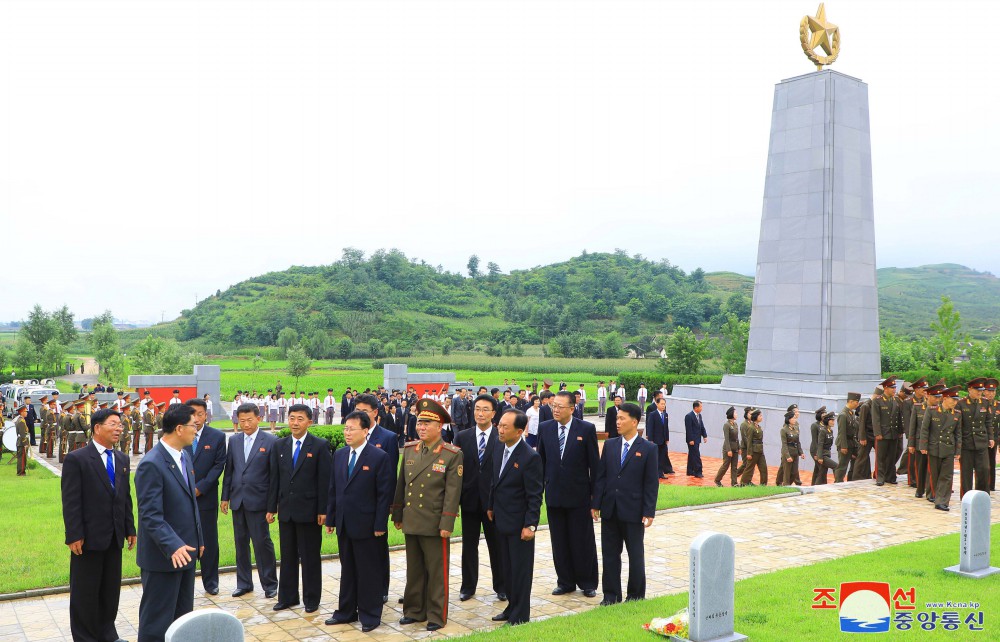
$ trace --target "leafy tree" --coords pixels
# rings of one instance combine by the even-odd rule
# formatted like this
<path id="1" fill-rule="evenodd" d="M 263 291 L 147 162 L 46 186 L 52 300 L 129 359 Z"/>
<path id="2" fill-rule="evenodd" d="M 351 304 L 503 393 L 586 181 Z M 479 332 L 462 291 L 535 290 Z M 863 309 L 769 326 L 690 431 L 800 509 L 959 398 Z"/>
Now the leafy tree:
<path id="1" fill-rule="evenodd" d="M 383 347 L 383 355 L 386 357 L 394 357 L 398 354 L 398 349 L 396 344 L 392 342 L 388 342 Z"/>
<path id="2" fill-rule="evenodd" d="M 624 349 L 621 335 L 615 332 L 611 332 L 606 335 L 602 342 L 602 348 L 605 358 L 620 358 L 624 356 Z"/>
<path id="3" fill-rule="evenodd" d="M 59 342 L 65 346 L 69 346 L 78 336 L 78 332 L 74 324 L 74 315 L 65 304 L 59 309 L 53 312 L 51 317 L 56 327 Z"/>
<path id="4" fill-rule="evenodd" d="M 301 346 L 294 346 L 287 351 L 288 365 L 286 373 L 295 379 L 295 389 L 299 390 L 299 379 L 307 374 L 311 369 L 312 363 Z"/>
<path id="5" fill-rule="evenodd" d="M 256 386 L 259 379 L 259 372 L 264 364 L 265 360 L 260 354 L 261 353 L 256 353 L 251 361 L 251 367 L 254 374 L 253 379 L 253 385 Z"/>
<path id="6" fill-rule="evenodd" d="M 319 359 L 326 358 L 330 353 L 331 349 L 329 336 L 324 330 L 317 330 L 309 337 L 308 348 L 309 356 L 315 359 Z"/>
<path id="7" fill-rule="evenodd" d="M 468 273 L 470 277 L 474 279 L 480 276 L 479 266 L 480 260 L 478 256 L 474 254 L 475 255 L 470 256 L 467 265 Z"/>
<path id="8" fill-rule="evenodd" d="M 10 362 L 11 356 L 10 351 L 4 346 L 0 345 L 0 381 L 2 379 L 7 367 Z"/>
<path id="9" fill-rule="evenodd" d="M 64 360 L 66 353 L 66 346 L 61 343 L 54 337 L 45 344 L 43 352 L 43 362 L 44 366 L 54 373 L 59 373 L 61 364 Z"/>
<path id="10" fill-rule="evenodd" d="M 368 353 L 370 357 L 375 358 L 381 353 L 382 349 L 382 343 L 379 339 L 375 338 L 370 338 L 367 344 Z"/>
<path id="11" fill-rule="evenodd" d="M 34 362 L 37 370 L 43 360 L 44 345 L 57 334 L 57 326 L 49 314 L 44 311 L 37 303 L 31 311 L 27 320 L 20 328 L 19 335 L 24 336 L 33 346 L 35 354 Z"/>
<path id="12" fill-rule="evenodd" d="M 299 344 L 299 336 L 297 331 L 293 328 L 289 327 L 285 327 L 277 334 L 277 344 L 282 350 L 283 355 L 287 357 L 289 350 Z"/>
<path id="13" fill-rule="evenodd" d="M 101 315 L 93 320 L 92 328 L 89 338 L 90 345 L 103 374 L 110 375 L 117 357 L 121 354 L 118 333 L 113 324 L 113 318 L 110 311 L 106 311 Z"/>
<path id="14" fill-rule="evenodd" d="M 446 337 L 441 344 L 442 355 L 450 355 L 455 345 L 454 341 L 451 337 Z"/>
<path id="15" fill-rule="evenodd" d="M 917 369 L 920 365 L 914 355 L 913 344 L 904 340 L 887 329 L 883 329 L 880 334 L 881 367 L 883 372 L 897 372 Z"/>
<path id="16" fill-rule="evenodd" d="M 496 281 L 500 275 L 501 271 L 499 265 L 494 262 L 489 262 L 487 265 L 488 276 L 491 281 Z"/>
<path id="17" fill-rule="evenodd" d="M 960 313 L 955 309 L 950 297 L 942 296 L 942 302 L 937 311 L 937 320 L 931 323 L 931 329 L 935 334 L 925 342 L 930 359 L 930 364 L 934 369 L 942 371 L 949 371 L 954 369 L 954 359 L 960 354 L 963 347 L 968 341 L 968 335 L 962 332 Z"/>
<path id="18" fill-rule="evenodd" d="M 190 374 L 193 370 L 193 366 L 203 360 L 203 355 L 193 351 L 186 351 L 176 340 L 148 335 L 147 337 L 132 347 L 130 351 L 130 357 L 133 369 L 139 374 Z M 114 375 L 120 376 L 120 371 Z"/>
<path id="19" fill-rule="evenodd" d="M 34 346 L 26 337 L 18 336 L 15 345 L 14 353 L 12 359 L 12 363 L 17 369 L 24 370 L 28 370 L 34 362 L 36 358 L 36 352 Z"/>
<path id="20" fill-rule="evenodd" d="M 725 373 L 732 374 L 741 374 L 745 372 L 749 334 L 749 322 L 740 320 L 735 314 L 730 313 L 725 324 L 721 328 L 722 339 L 719 344 L 719 354 Z"/>
<path id="21" fill-rule="evenodd" d="M 730 315 L 735 315 L 739 320 L 746 321 L 750 319 L 752 308 L 752 300 L 739 292 L 733 292 L 727 299 L 724 308 L 724 312 Z"/>
<path id="22" fill-rule="evenodd" d="M 339 340 L 337 344 L 337 355 L 342 359 L 349 360 L 353 351 L 353 343 L 350 338 L 344 337 Z"/>
<path id="23" fill-rule="evenodd" d="M 707 340 L 699 340 L 689 328 L 678 328 L 670 338 L 666 345 L 667 358 L 659 360 L 658 368 L 668 373 L 691 374 L 697 374 L 701 367 L 702 360 L 708 357 L 709 349 L 709 344 Z"/>

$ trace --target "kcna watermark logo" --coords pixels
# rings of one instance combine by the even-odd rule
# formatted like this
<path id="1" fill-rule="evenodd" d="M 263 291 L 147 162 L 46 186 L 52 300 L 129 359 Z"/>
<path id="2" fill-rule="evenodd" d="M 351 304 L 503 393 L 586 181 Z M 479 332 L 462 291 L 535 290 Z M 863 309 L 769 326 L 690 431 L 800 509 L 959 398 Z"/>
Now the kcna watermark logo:
<path id="1" fill-rule="evenodd" d="M 901 631 L 916 630 L 932 631 L 939 627 L 946 631 L 956 631 L 960 629 L 972 631 L 984 631 L 984 615 L 978 602 L 929 602 L 924 604 L 924 610 L 918 612 L 915 588 L 898 587 L 893 591 L 887 582 L 842 582 L 839 589 L 829 588 L 814 588 L 811 609 L 839 609 L 840 632 L 849 633 L 884 633 L 893 629 Z"/>

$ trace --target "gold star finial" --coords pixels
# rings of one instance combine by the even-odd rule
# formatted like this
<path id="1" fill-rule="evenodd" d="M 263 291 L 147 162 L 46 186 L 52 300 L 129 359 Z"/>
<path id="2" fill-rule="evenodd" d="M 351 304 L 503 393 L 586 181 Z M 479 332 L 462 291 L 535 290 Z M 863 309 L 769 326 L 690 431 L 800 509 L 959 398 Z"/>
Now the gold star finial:
<path id="1" fill-rule="evenodd" d="M 824 3 L 820 3 L 815 17 L 809 16 L 803 17 L 800 23 L 800 42 L 805 55 L 821 70 L 823 66 L 832 64 L 839 54 L 840 44 L 840 32 L 838 26 L 827 21 Z M 818 48 L 825 52 L 825 56 L 816 53 Z"/>

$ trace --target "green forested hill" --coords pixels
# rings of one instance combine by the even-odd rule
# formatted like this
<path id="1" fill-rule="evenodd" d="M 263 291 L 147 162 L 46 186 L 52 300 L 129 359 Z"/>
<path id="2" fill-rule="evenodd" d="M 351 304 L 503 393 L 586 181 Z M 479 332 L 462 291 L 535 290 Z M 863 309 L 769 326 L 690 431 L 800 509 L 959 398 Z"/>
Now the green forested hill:
<path id="1" fill-rule="evenodd" d="M 318 336 L 320 344 L 348 337 L 356 346 L 373 340 L 392 343 L 398 352 L 440 346 L 448 338 L 458 347 L 504 342 L 536 343 L 569 333 L 604 338 L 613 332 L 622 343 L 629 341 L 651 345 L 677 325 L 712 331 L 730 314 L 749 319 L 753 278 L 728 272 L 706 274 L 700 268 L 688 273 L 664 260 L 656 262 L 623 253 L 585 253 L 567 261 L 504 274 L 492 263 L 488 272 L 473 277 L 447 272 L 394 250 L 380 250 L 369 257 L 349 248 L 339 262 L 319 267 L 297 267 L 252 278 L 204 300 L 171 323 L 155 327 L 154 332 L 191 342 L 205 353 L 227 352 L 235 348 L 275 345 L 282 328 L 293 328 L 303 340 Z M 974 336 L 988 336 L 1000 313 L 1000 278 L 951 264 L 879 270 L 881 326 L 906 335 L 927 333 L 942 294 L 952 296 L 967 328 Z"/>

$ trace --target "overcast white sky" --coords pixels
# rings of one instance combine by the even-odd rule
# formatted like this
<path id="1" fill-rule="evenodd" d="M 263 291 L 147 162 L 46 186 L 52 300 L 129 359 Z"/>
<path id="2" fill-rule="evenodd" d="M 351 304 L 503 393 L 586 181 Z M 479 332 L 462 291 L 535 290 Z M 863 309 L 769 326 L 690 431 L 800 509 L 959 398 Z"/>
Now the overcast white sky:
<path id="1" fill-rule="evenodd" d="M 196 2 L 5 1 L 0 2 L 0 253 L 4 270 L 25 278 L 4 281 L 0 320 L 21 319 L 36 301 L 49 310 L 66 303 L 83 319 L 106 309 L 131 320 L 170 318 L 199 298 L 261 272 L 337 261 L 345 245 L 371 251 L 391 247 L 460 272 L 472 252 L 508 271 L 567 259 L 582 252 L 623 249 L 691 269 L 754 271 L 774 83 L 813 70 L 798 46 L 798 20 L 816 11 L 816 1 L 598 1 Z M 1000 191 L 1000 86 L 993 26 L 1000 22 L 1000 2 L 828 1 L 827 18 L 842 28 L 842 53 L 833 68 L 869 83 L 879 266 L 956 262 L 1000 274 L 997 195 Z"/>

